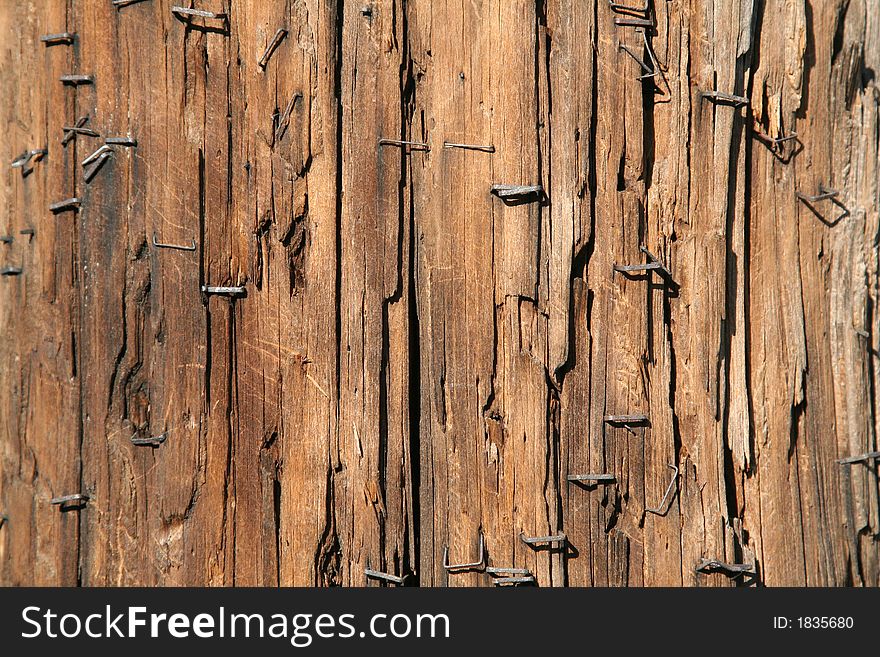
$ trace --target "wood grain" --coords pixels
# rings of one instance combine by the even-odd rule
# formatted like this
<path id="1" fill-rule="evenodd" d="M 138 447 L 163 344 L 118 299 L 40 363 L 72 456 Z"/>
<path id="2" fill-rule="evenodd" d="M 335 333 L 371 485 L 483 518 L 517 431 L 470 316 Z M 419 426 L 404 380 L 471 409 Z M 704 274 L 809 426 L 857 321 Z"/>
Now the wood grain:
<path id="1" fill-rule="evenodd" d="M 647 31 L 626 24 L 643 15 L 600 0 L 485 0 L 462 4 L 416 0 L 199 0 L 191 6 L 228 15 L 222 19 L 174 15 L 167 0 L 147 0 L 122 7 L 81 0 L 9 1 L 0 10 L 0 111 L 9 128 L 0 135 L 3 158 L 46 147 L 46 157 L 5 171 L 0 196 L 0 264 L 23 272 L 0 277 L 0 574 L 2 585 L 380 586 L 368 568 L 423 586 L 492 586 L 482 567 L 448 571 L 443 561 L 528 570 L 539 586 L 880 586 L 880 493 L 876 460 L 838 462 L 879 449 L 880 257 L 880 21 L 870 0 L 651 1 Z M 81 162 L 109 137 L 129 136 L 137 145 L 111 145 L 111 155 L 89 181 Z M 753 576 L 696 571 L 701 560 L 754 565 Z M 85 116 L 98 138 L 81 134 L 62 146 L 63 129 Z M 90 497 L 80 509 L 61 510 L 51 499 L 78 492 Z M 538 192 L 515 199 L 491 192 L 494 185 L 531 186 Z M 73 44 L 45 45 L 41 34 L 75 32 Z M 50 203 L 79 197 L 80 211 L 49 212 Z M 207 294 L 202 286 L 244 287 L 244 295 Z M 61 85 L 67 74 L 90 75 L 93 84 Z M 521 539 L 561 535 L 566 540 L 537 545 Z M 613 476 L 613 481 L 569 481 L 589 474 Z"/>

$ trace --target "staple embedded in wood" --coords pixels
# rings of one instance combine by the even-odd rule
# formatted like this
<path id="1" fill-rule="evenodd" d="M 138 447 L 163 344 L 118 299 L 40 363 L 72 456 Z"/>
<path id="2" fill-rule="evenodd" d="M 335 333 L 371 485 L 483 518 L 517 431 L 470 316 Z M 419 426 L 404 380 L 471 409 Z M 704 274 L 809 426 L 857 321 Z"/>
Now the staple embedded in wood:
<path id="1" fill-rule="evenodd" d="M 9 519 L 9 518 L 8 514 L 4 513 L 0 515 L 0 529 L 8 523 Z"/>
<path id="2" fill-rule="evenodd" d="M 246 288 L 243 286 L 213 286 L 203 285 L 201 289 L 204 294 L 209 295 L 216 295 L 236 297 L 246 296 Z"/>
<path id="3" fill-rule="evenodd" d="M 609 6 L 612 11 L 617 12 L 634 12 L 646 14 L 650 8 L 650 0 L 645 0 L 645 4 L 644 7 L 636 7 L 616 2 L 609 0 Z"/>
<path id="4" fill-rule="evenodd" d="M 32 238 L 35 234 L 35 229 L 33 228 L 24 228 L 26 229 L 22 229 L 18 232 L 22 235 L 27 235 Z"/>
<path id="5" fill-rule="evenodd" d="M 701 99 L 707 99 L 717 104 L 733 105 L 737 107 L 750 104 L 748 98 L 741 96 L 722 92 L 715 90 L 701 92 L 700 95 Z"/>
<path id="6" fill-rule="evenodd" d="M 648 263 L 631 265 L 613 265 L 613 272 L 630 273 L 644 271 L 656 271 L 661 274 L 668 284 L 672 285 L 672 274 L 655 255 L 643 246 L 640 246 L 640 251 L 645 254 L 649 261 Z"/>
<path id="7" fill-rule="evenodd" d="M 117 136 L 115 137 L 109 137 L 105 138 L 105 144 L 109 145 L 113 145 L 125 147 L 136 147 L 138 143 L 136 139 L 130 136 Z"/>
<path id="8" fill-rule="evenodd" d="M 659 504 L 655 507 L 646 507 L 644 511 L 657 515 L 665 515 L 666 511 L 662 510 L 667 507 L 667 501 L 675 485 L 679 474 L 679 470 L 677 466 L 669 463 L 667 467 L 673 469 L 673 474 L 670 482 Z"/>
<path id="9" fill-rule="evenodd" d="M 76 197 L 72 197 L 55 203 L 50 205 L 48 209 L 54 214 L 57 214 L 64 211 L 77 211 L 80 209 L 81 203 L 80 199 Z"/>
<path id="10" fill-rule="evenodd" d="M 722 572 L 732 577 L 736 577 L 748 573 L 755 573 L 755 564 L 726 563 L 709 559 L 702 559 L 695 568 L 695 571 L 699 573 L 707 573 Z"/>
<path id="11" fill-rule="evenodd" d="M 567 481 L 574 483 L 583 483 L 587 484 L 591 483 L 600 484 L 612 484 L 616 482 L 616 475 L 604 473 L 600 474 L 589 473 L 587 474 L 576 474 L 567 476 Z"/>
<path id="12" fill-rule="evenodd" d="M 557 544 L 556 543 L 566 544 L 567 538 L 566 534 L 562 533 L 556 535 L 529 537 L 521 532 L 519 537 L 522 542 L 528 545 Z"/>
<path id="13" fill-rule="evenodd" d="M 180 245 L 165 243 L 161 243 L 157 241 L 156 233 L 153 233 L 152 239 L 152 243 L 154 247 L 159 248 L 164 248 L 176 250 L 187 251 L 196 251 L 196 243 L 193 237 L 190 246 L 184 245 Z"/>
<path id="14" fill-rule="evenodd" d="M 481 531 L 478 550 L 479 556 L 478 561 L 470 563 L 449 564 L 448 559 L 448 546 L 444 546 L 443 566 L 446 571 L 481 570 L 485 565 L 486 554 L 483 534 Z"/>
<path id="15" fill-rule="evenodd" d="M 760 141 L 770 145 L 774 150 L 780 145 L 786 142 L 797 139 L 797 133 L 793 132 L 788 135 L 777 137 L 772 137 L 758 129 L 752 127 L 752 134 Z"/>
<path id="16" fill-rule="evenodd" d="M 146 1 L 144 0 L 113 0 L 112 4 L 118 9 L 134 4 Z"/>
<path id="17" fill-rule="evenodd" d="M 490 189 L 490 193 L 507 203 L 528 202 L 528 201 L 539 202 L 544 199 L 544 188 L 540 185 L 516 185 L 494 184 Z"/>
<path id="18" fill-rule="evenodd" d="M 649 420 L 648 416 L 643 414 L 628 414 L 626 415 L 605 415 L 602 422 L 613 425 L 640 425 L 647 424 Z"/>
<path id="19" fill-rule="evenodd" d="M 112 156 L 112 152 L 105 152 L 100 154 L 95 161 L 91 163 L 90 167 L 84 171 L 83 178 L 86 183 L 90 183 L 91 181 L 103 167 L 107 160 Z"/>
<path id="20" fill-rule="evenodd" d="M 508 567 L 486 567 L 485 572 L 491 576 L 506 576 L 527 575 L 531 575 L 530 570 L 522 568 Z"/>
<path id="21" fill-rule="evenodd" d="M 88 128 L 72 126 L 66 126 L 61 129 L 65 132 L 65 139 L 69 140 L 74 136 L 79 135 L 96 138 L 100 137 L 100 133 Z M 62 139 L 62 143 L 68 143 L 63 140 Z"/>
<path id="22" fill-rule="evenodd" d="M 430 151 L 429 144 L 422 142 L 403 140 L 381 138 L 378 142 L 380 146 L 392 146 L 408 148 L 409 150 L 424 151 Z"/>
<path id="23" fill-rule="evenodd" d="M 113 149 L 106 145 L 101 145 L 98 149 L 88 156 L 81 162 L 81 166 L 85 168 L 87 166 L 98 159 L 102 154 L 112 152 Z"/>
<path id="24" fill-rule="evenodd" d="M 49 504 L 59 506 L 62 511 L 68 508 L 85 506 L 90 499 L 90 495 L 79 493 L 52 498 Z"/>
<path id="25" fill-rule="evenodd" d="M 182 18 L 193 17 L 221 20 L 225 21 L 227 17 L 227 14 L 177 6 L 172 6 L 171 9 L 172 14 Z"/>
<path id="26" fill-rule="evenodd" d="M 48 154 L 48 149 L 44 148 L 39 149 L 32 149 L 23 153 L 13 161 L 10 166 L 13 168 L 20 168 L 24 169 L 31 160 L 38 161 Z"/>
<path id="27" fill-rule="evenodd" d="M 447 149 L 459 149 L 472 150 L 490 153 L 494 153 L 495 149 L 494 145 L 489 145 L 467 144 L 460 143 L 444 142 L 443 147 Z"/>
<path id="28" fill-rule="evenodd" d="M 0 235 L 0 243 L 9 244 L 13 242 L 15 238 L 11 235 Z"/>
<path id="29" fill-rule="evenodd" d="M 71 45 L 75 38 L 75 33 L 63 32 L 65 33 L 48 34 L 40 36 L 40 41 L 44 43 L 48 47 L 56 45 Z"/>
<path id="30" fill-rule="evenodd" d="M 367 578 L 385 581 L 398 585 L 403 585 L 405 581 L 405 577 L 396 576 L 391 574 L 374 570 L 368 567 L 363 570 Z"/>
<path id="31" fill-rule="evenodd" d="M 839 190 L 827 189 L 820 185 L 819 188 L 819 193 L 815 195 L 806 195 L 798 191 L 795 192 L 798 199 L 806 203 L 813 203 L 836 198 L 840 192 Z"/>
<path id="32" fill-rule="evenodd" d="M 258 65 L 261 69 L 265 69 L 271 57 L 280 44 L 283 39 L 287 36 L 288 32 L 285 28 L 279 28 L 266 48 L 259 60 Z"/>
<path id="33" fill-rule="evenodd" d="M 283 138 L 289 126 L 290 117 L 297 101 L 302 99 L 302 94 L 296 91 L 292 96 L 287 105 L 283 114 L 280 114 L 276 111 L 273 115 L 273 125 L 275 126 L 274 141 L 277 142 Z"/>
<path id="34" fill-rule="evenodd" d="M 614 22 L 615 26 L 622 27 L 649 28 L 653 28 L 654 26 L 653 20 L 647 18 L 628 17 L 624 18 L 615 18 Z"/>
<path id="35" fill-rule="evenodd" d="M 63 84 L 73 86 L 93 84 L 93 79 L 90 75 L 72 74 L 68 74 L 66 75 L 62 75 L 59 79 Z"/>
<path id="36" fill-rule="evenodd" d="M 640 80 L 654 77 L 659 74 L 659 70 L 653 70 L 634 52 L 627 46 L 621 43 L 618 44 L 619 49 L 627 53 L 633 60 L 637 62 L 642 69 L 646 72 L 645 74 L 637 77 L 636 79 Z"/>
<path id="37" fill-rule="evenodd" d="M 663 268 L 662 264 L 655 262 L 631 265 L 613 265 L 613 270 L 618 272 L 625 273 L 656 270 L 664 269 Z"/>
<path id="38" fill-rule="evenodd" d="M 86 115 L 79 118 L 74 126 L 70 127 L 63 127 L 62 129 L 64 133 L 61 143 L 65 146 L 79 134 L 84 134 L 87 136 L 99 136 L 98 133 L 83 128 L 90 118 Z M 93 134 L 87 134 L 89 133 L 95 133 Z"/>
<path id="39" fill-rule="evenodd" d="M 0 276 L 17 276 L 22 274 L 22 269 L 18 267 L 7 266 L 0 269 Z"/>
<path id="40" fill-rule="evenodd" d="M 514 586 L 537 583 L 533 576 L 524 576 L 522 577 L 503 577 L 493 580 L 493 584 L 497 587 Z"/>
<path id="41" fill-rule="evenodd" d="M 162 433 L 161 435 L 143 438 L 136 437 L 137 434 L 131 436 L 130 441 L 133 446 L 146 446 L 154 448 L 157 448 L 166 441 L 166 433 Z"/>
<path id="42" fill-rule="evenodd" d="M 880 451 L 874 451 L 854 456 L 839 459 L 835 462 L 842 465 L 851 465 L 857 463 L 872 461 L 880 459 Z"/>

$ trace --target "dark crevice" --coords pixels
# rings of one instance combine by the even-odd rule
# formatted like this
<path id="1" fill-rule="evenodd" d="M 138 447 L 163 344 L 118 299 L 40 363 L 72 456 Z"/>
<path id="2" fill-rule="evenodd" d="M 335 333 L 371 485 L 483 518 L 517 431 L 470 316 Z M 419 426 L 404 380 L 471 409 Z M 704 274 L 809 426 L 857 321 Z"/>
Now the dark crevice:
<path id="1" fill-rule="evenodd" d="M 413 536 L 406 535 L 404 549 L 408 551 L 412 576 L 409 584 L 416 587 L 421 585 L 421 470 L 422 449 L 420 424 L 421 418 L 421 362 L 420 329 L 416 283 L 417 256 L 416 251 L 416 217 L 409 168 L 412 159 L 404 157 L 401 161 L 401 173 L 398 203 L 401 223 L 400 242 L 401 246 L 405 235 L 403 228 L 408 221 L 407 275 L 408 351 L 408 385 L 407 396 L 409 403 L 408 430 L 409 434 L 410 474 L 411 522 L 406 524 L 412 528 Z M 406 3 L 404 1 L 401 11 L 401 41 L 403 48 L 401 55 L 400 81 L 401 89 L 401 135 L 406 134 L 407 126 L 411 126 L 415 103 L 416 86 L 410 49 Z M 405 204 L 409 185 L 409 207 Z M 400 270 L 402 275 L 403 262 L 402 257 Z"/>

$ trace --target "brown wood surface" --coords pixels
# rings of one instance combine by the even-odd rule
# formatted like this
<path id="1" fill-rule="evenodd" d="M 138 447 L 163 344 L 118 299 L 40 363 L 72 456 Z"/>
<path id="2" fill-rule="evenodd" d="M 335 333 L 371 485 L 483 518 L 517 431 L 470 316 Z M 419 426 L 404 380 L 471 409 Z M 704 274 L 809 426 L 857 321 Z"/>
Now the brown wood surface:
<path id="1" fill-rule="evenodd" d="M 480 568 L 449 572 L 443 564 L 485 559 L 489 567 L 527 569 L 540 586 L 880 585 L 880 496 L 877 459 L 841 465 L 840 460 L 878 450 L 880 370 L 880 6 L 873 0 L 649 0 L 647 31 L 625 24 L 646 14 L 601 0 L 484 0 L 460 4 L 426 0 L 200 0 L 180 5 L 225 14 L 224 18 L 175 16 L 170 0 L 141 0 L 118 8 L 108 0 L 8 0 L 0 8 L 0 152 L 8 165 L 26 150 L 49 149 L 23 167 L 4 167 L 0 208 L 0 267 L 22 268 L 0 278 L 0 579 L 4 585 L 380 585 L 365 568 L 424 586 L 491 586 L 493 578 Z M 80 163 L 108 138 L 131 135 L 137 146 L 118 146 L 89 182 Z M 744 577 L 695 571 L 703 559 L 754 566 Z M 541 193 L 512 202 L 490 192 L 493 185 L 541 186 Z M 99 138 L 81 134 L 62 146 L 63 129 L 84 115 Z M 80 492 L 90 497 L 79 509 L 60 509 L 51 499 Z M 614 267 L 649 263 L 645 249 L 668 270 L 621 272 Z M 201 286 L 244 286 L 245 297 L 204 294 Z M 615 481 L 584 485 L 567 480 L 577 474 L 611 474 Z M 73 44 L 44 45 L 42 34 L 74 32 Z M 50 213 L 49 204 L 78 197 L 80 210 Z M 561 535 L 567 540 L 533 547 L 520 538 Z M 92 84 L 62 85 L 67 74 L 90 75 Z M 645 415 L 645 422 L 606 422 L 613 415 Z"/>

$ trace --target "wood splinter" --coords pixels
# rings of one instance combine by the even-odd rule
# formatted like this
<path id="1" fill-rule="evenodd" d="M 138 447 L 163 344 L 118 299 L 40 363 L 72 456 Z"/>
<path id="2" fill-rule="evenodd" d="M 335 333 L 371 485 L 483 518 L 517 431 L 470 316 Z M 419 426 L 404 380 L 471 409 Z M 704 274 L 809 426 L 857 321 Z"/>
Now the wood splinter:
<path id="1" fill-rule="evenodd" d="M 411 150 L 422 151 L 429 151 L 430 149 L 428 144 L 424 142 L 409 141 L 405 140 L 389 139 L 383 138 L 378 141 L 380 146 L 388 146 L 407 147 Z"/>

